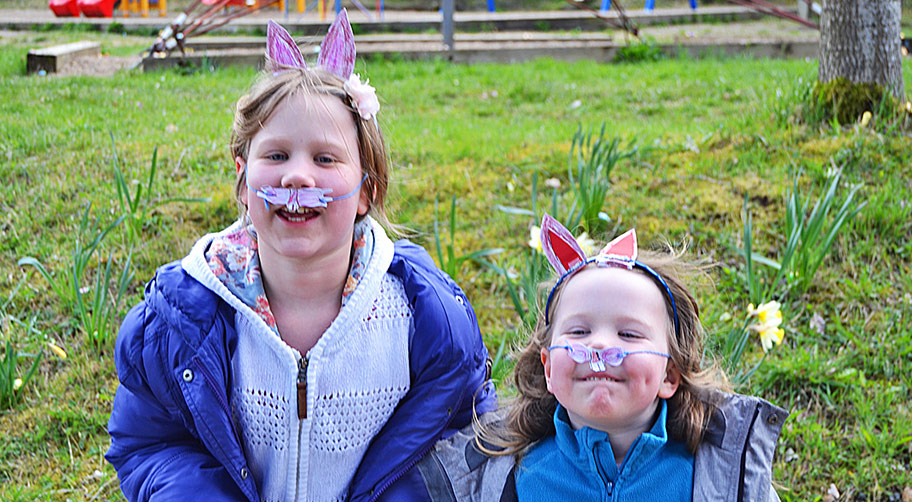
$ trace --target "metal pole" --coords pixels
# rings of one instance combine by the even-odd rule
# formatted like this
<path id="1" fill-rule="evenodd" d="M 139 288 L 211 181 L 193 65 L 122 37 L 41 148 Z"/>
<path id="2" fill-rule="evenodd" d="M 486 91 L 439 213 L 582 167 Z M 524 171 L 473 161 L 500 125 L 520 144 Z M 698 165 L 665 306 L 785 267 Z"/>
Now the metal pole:
<path id="1" fill-rule="evenodd" d="M 453 16 L 455 8 L 455 0 L 442 0 L 442 12 L 443 16 L 442 25 L 443 43 L 451 53 L 454 49 L 454 27 Z"/>

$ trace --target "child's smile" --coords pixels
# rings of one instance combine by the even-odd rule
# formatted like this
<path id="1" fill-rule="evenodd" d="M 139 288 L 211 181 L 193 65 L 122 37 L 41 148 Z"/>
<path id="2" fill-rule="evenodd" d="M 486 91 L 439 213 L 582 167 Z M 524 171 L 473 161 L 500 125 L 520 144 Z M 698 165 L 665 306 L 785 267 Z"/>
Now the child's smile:
<path id="1" fill-rule="evenodd" d="M 668 338 L 671 326 L 663 295 L 652 279 L 642 273 L 614 267 L 608 268 L 591 267 L 580 272 L 565 285 L 554 313 L 551 350 L 542 350 L 542 357 L 548 389 L 567 410 L 572 425 L 576 428 L 587 426 L 613 433 L 618 432 L 646 431 L 651 427 L 659 398 L 671 398 L 677 387 L 677 373 L 667 358 L 655 353 L 668 353 Z M 601 351 L 610 347 L 617 347 L 626 353 L 618 366 L 581 363 L 573 360 L 567 347 L 580 345 Z"/>
<path id="2" fill-rule="evenodd" d="M 318 214 L 316 210 L 311 208 L 305 208 L 301 207 L 294 211 L 290 211 L 285 208 L 278 209 L 278 215 L 291 223 L 299 223 L 307 221 L 316 217 Z"/>

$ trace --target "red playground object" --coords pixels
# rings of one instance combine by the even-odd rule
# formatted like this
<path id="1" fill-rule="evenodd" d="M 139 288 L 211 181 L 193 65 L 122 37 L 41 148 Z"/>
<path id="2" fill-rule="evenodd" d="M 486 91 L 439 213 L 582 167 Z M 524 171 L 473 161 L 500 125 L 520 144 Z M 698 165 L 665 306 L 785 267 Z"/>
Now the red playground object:
<path id="1" fill-rule="evenodd" d="M 55 15 L 57 17 L 79 17 L 79 9 L 77 5 L 77 0 L 49 0 L 48 5 Z"/>
<path id="2" fill-rule="evenodd" d="M 113 17 L 113 12 L 115 0 L 76 0 L 79 10 L 87 17 Z"/>

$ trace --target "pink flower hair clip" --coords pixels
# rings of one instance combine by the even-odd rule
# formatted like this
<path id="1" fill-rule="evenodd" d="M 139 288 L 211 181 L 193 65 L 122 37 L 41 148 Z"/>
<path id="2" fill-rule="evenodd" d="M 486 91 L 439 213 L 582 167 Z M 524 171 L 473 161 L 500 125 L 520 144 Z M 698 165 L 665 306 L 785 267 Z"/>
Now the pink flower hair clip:
<path id="1" fill-rule="evenodd" d="M 367 79 L 362 83 L 359 75 L 353 73 L 356 54 L 353 32 L 348 17 L 346 9 L 342 9 L 330 27 L 326 36 L 321 44 L 317 64 L 320 67 L 340 77 L 345 81 L 344 88 L 360 117 L 365 120 L 375 119 L 380 107 L 375 88 L 370 85 Z M 307 68 L 302 53 L 288 32 L 276 22 L 269 20 L 267 31 L 266 70 L 276 73 L 288 68 Z"/>

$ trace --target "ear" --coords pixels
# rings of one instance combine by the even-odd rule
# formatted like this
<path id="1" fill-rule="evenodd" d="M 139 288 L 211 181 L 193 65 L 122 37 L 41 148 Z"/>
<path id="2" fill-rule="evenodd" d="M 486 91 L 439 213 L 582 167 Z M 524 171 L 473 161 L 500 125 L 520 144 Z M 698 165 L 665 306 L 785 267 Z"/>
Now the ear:
<path id="1" fill-rule="evenodd" d="M 303 56 L 299 48 L 295 43 L 289 33 L 277 23 L 269 19 L 267 30 L 266 69 L 273 72 L 281 71 L 281 66 L 288 66 L 300 68 L 306 68 Z"/>
<path id="2" fill-rule="evenodd" d="M 676 392 L 681 382 L 681 375 L 675 364 L 669 360 L 666 370 L 666 374 L 664 379 L 660 386 L 658 393 L 658 397 L 665 399 L 670 399 Z"/>
<path id="3" fill-rule="evenodd" d="M 321 44 L 318 60 L 318 65 L 347 81 L 353 72 L 356 54 L 353 31 L 349 22 L 346 9 L 342 9 L 330 27 L 326 36 Z"/>
<path id="4" fill-rule="evenodd" d="M 542 249 L 552 267 L 561 275 L 574 266 L 586 260 L 585 255 L 571 233 L 553 217 L 545 213 L 542 220 L 541 229 L 541 239 Z"/>
<path id="5" fill-rule="evenodd" d="M 246 177 L 246 168 L 247 164 L 245 160 L 241 156 L 237 156 L 235 160 L 236 164 L 236 171 L 238 176 L 242 176 Z M 245 200 L 247 196 L 247 188 L 248 184 L 246 178 L 243 184 L 240 189 L 238 196 L 241 200 Z"/>
<path id="6" fill-rule="evenodd" d="M 635 229 L 630 229 L 607 244 L 598 254 L 601 256 L 605 256 L 613 258 L 620 258 L 626 261 L 634 261 L 637 259 L 638 251 L 636 234 Z"/>
<path id="7" fill-rule="evenodd" d="M 550 353 L 544 346 L 541 350 L 541 359 L 544 369 L 544 373 L 546 382 L 547 390 L 553 394 L 553 391 L 551 385 L 551 374 Z"/>
<path id="8" fill-rule="evenodd" d="M 357 211 L 357 215 L 361 216 L 365 215 L 369 211 L 371 203 L 375 198 L 376 194 L 376 188 L 372 184 L 371 186 L 373 194 L 369 195 L 368 192 L 368 186 L 362 186 L 359 197 L 359 203 Z M 368 174 L 368 180 L 364 181 L 369 181 L 370 177 Z"/>

